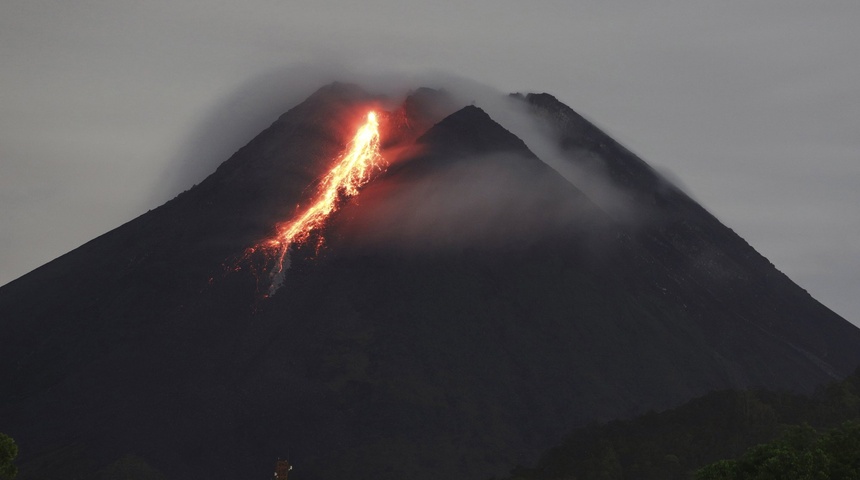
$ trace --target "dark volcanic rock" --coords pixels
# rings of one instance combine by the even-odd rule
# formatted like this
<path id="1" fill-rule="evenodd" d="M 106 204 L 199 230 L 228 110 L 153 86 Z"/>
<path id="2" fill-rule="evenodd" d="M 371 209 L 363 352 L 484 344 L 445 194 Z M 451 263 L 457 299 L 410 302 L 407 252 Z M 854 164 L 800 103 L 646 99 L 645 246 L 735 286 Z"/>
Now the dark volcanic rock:
<path id="1" fill-rule="evenodd" d="M 549 122 L 569 162 L 575 164 L 596 158 L 609 174 L 613 184 L 632 199 L 635 215 L 645 219 L 633 232 L 633 237 L 679 279 L 684 287 L 678 296 L 679 301 L 696 290 L 712 299 L 719 307 L 719 312 L 700 312 L 696 314 L 713 323 L 712 343 L 735 344 L 736 331 L 751 331 L 753 335 L 781 344 L 787 359 L 799 353 L 809 361 L 803 366 L 797 365 L 779 387 L 802 390 L 824 372 L 836 379 L 848 374 L 852 363 L 857 363 L 856 339 L 857 328 L 813 299 L 741 238 L 693 200 L 655 172 L 648 165 L 568 107 L 548 94 L 528 94 L 526 99 L 534 108 L 535 115 Z M 755 348 L 745 351 L 736 347 L 725 357 L 737 363 L 743 355 L 745 369 L 756 370 L 754 358 L 761 353 Z M 770 374 L 763 371 L 773 367 L 761 365 L 761 383 Z M 834 364 L 848 367 L 834 368 Z"/>
<path id="2" fill-rule="evenodd" d="M 524 143 L 476 107 L 461 108 L 422 134 L 416 129 L 448 107 L 436 105 L 437 91 L 419 90 L 386 119 L 393 145 L 411 152 L 342 207 L 325 228 L 323 249 L 295 248 L 282 290 L 262 302 L 253 268 L 225 274 L 223 266 L 288 218 L 345 143 L 368 106 L 381 101 L 353 86 L 336 84 L 323 89 L 279 119 L 199 185 L 165 205 L 0 288 L 0 429 L 20 441 L 24 472 L 73 464 L 83 476 L 128 454 L 138 455 L 170 477 L 250 478 L 270 475 L 273 460 L 290 452 L 295 478 L 484 478 L 529 462 L 573 426 L 671 406 L 716 388 L 756 386 L 806 391 L 835 376 L 844 376 L 860 363 L 860 332 L 811 298 L 715 218 L 574 112 L 546 95 L 525 98 L 558 134 L 571 162 L 581 162 L 583 150 L 604 162 L 612 180 L 630 199 L 641 222 L 622 222 L 530 152 Z"/>

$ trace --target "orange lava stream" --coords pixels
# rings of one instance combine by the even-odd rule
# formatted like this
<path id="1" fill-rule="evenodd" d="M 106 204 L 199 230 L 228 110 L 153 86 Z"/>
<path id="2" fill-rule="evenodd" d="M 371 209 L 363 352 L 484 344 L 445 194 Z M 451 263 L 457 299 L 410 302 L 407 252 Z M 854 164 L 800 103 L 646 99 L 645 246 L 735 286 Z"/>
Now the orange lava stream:
<path id="1" fill-rule="evenodd" d="M 374 170 L 381 170 L 384 166 L 384 161 L 380 153 L 379 123 L 375 112 L 371 111 L 367 116 L 367 120 L 359 129 L 338 162 L 321 181 L 316 198 L 310 207 L 297 218 L 280 226 L 277 236 L 267 242 L 266 247 L 277 250 L 277 263 L 271 272 L 272 282 L 270 293 L 277 289 L 283 280 L 283 274 L 288 265 L 289 245 L 302 243 L 307 240 L 313 230 L 320 228 L 331 213 L 337 209 L 339 196 L 353 197 L 359 193 L 359 189 L 369 181 Z"/>

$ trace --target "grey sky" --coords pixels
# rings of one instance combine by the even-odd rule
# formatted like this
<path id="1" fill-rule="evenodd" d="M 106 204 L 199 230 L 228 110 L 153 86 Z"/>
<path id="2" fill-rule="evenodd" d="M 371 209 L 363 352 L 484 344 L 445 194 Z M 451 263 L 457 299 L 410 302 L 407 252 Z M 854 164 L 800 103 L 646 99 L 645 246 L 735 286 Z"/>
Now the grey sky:
<path id="1" fill-rule="evenodd" d="M 204 176 L 201 166 L 218 164 L 312 88 L 345 72 L 446 71 L 469 77 L 504 91 L 548 91 L 596 123 L 655 167 L 668 170 L 691 194 L 819 300 L 858 325 L 860 317 L 860 147 L 860 2 L 779 0 L 548 1 L 395 1 L 247 1 L 5 0 L 0 4 L 0 285 L 157 206 Z"/>

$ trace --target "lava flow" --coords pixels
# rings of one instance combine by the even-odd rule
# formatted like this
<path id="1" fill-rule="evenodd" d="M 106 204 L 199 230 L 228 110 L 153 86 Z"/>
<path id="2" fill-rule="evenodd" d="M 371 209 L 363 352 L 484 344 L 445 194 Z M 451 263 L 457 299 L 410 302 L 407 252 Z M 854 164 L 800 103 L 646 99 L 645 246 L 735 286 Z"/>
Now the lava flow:
<path id="1" fill-rule="evenodd" d="M 338 208 L 338 198 L 355 196 L 359 193 L 359 189 L 369 181 L 373 172 L 384 168 L 385 162 L 380 153 L 380 143 L 379 124 L 376 113 L 372 111 L 368 113 L 366 122 L 360 127 L 335 165 L 322 180 L 312 204 L 298 217 L 279 226 L 277 235 L 259 246 L 274 256 L 276 262 L 270 273 L 271 282 L 268 294 L 274 293 L 282 284 L 285 270 L 289 268 L 289 250 L 291 245 L 304 243 L 313 231 L 322 227 L 327 218 Z"/>

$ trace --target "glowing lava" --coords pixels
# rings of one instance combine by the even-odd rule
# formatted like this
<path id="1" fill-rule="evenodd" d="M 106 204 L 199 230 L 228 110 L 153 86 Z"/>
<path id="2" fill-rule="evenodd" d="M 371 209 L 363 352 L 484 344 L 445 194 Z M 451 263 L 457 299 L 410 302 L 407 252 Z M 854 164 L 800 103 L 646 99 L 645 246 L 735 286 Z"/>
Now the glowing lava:
<path id="1" fill-rule="evenodd" d="M 379 123 L 375 112 L 368 113 L 366 122 L 360 127 L 335 165 L 321 181 L 317 194 L 310 207 L 295 219 L 279 226 L 277 235 L 263 244 L 264 249 L 275 252 L 276 263 L 270 273 L 272 283 L 269 290 L 270 294 L 279 288 L 283 281 L 284 272 L 289 266 L 289 250 L 291 245 L 304 243 L 313 231 L 322 227 L 327 218 L 338 208 L 338 202 L 341 196 L 350 197 L 357 195 L 360 188 L 369 181 L 373 172 L 384 168 L 385 162 L 380 153 Z"/>

